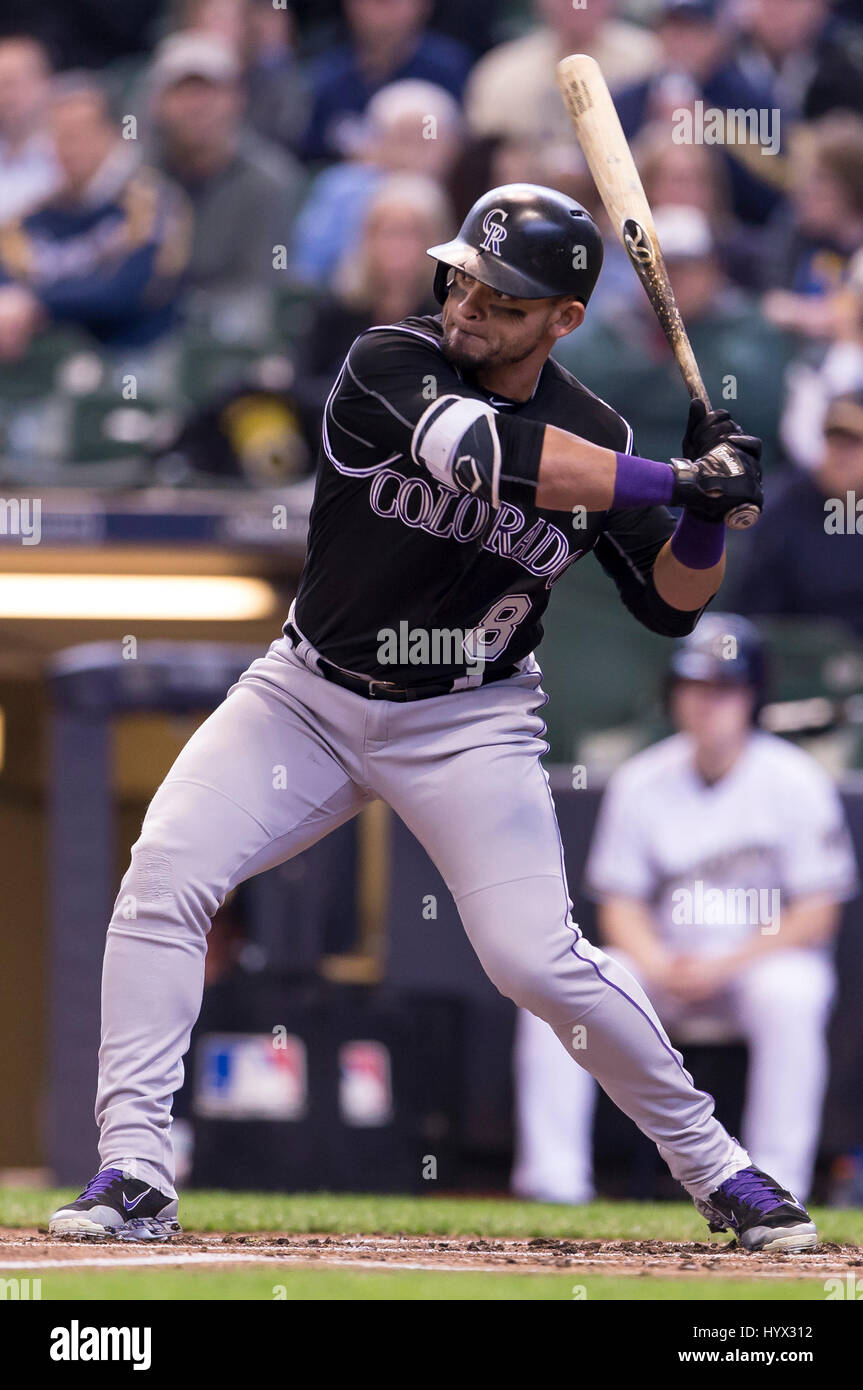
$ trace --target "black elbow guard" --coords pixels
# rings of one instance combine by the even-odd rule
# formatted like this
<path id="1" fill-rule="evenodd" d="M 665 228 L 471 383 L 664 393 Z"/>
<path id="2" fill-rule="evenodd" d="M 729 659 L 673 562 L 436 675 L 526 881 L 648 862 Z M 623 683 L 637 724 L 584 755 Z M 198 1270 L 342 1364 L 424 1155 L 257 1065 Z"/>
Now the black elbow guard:
<path id="1" fill-rule="evenodd" d="M 658 635 L 674 638 L 686 636 L 692 632 L 707 603 L 696 610 L 681 610 L 674 607 L 661 598 L 650 575 L 646 579 L 644 588 L 630 594 L 628 600 L 624 599 L 626 606 L 642 625 Z"/>

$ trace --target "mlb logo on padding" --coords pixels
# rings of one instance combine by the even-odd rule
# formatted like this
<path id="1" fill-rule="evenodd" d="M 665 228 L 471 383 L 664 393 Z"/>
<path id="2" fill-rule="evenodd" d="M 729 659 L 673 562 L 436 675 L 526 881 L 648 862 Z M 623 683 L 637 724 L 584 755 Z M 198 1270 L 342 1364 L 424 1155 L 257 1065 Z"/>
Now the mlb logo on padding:
<path id="1" fill-rule="evenodd" d="M 393 1117 L 390 1053 L 384 1045 L 375 1041 L 350 1041 L 339 1048 L 339 1109 L 344 1124 L 361 1127 L 379 1126 L 389 1123 Z"/>
<path id="2" fill-rule="evenodd" d="M 196 1056 L 196 1082 L 194 1107 L 197 1114 L 206 1118 L 298 1120 L 305 1115 L 307 1103 L 307 1072 L 305 1043 L 298 1037 L 289 1034 L 279 1039 L 277 1047 L 271 1034 L 210 1034 L 199 1040 Z"/>

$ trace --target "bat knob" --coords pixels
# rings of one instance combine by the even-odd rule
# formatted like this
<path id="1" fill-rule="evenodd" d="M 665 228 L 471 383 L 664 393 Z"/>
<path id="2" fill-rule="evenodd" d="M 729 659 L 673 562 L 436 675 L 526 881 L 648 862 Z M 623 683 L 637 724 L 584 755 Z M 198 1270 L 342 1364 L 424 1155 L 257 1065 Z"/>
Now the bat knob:
<path id="1" fill-rule="evenodd" d="M 728 511 L 724 518 L 726 526 L 731 529 L 738 530 L 746 529 L 755 524 L 761 515 L 761 509 L 753 504 L 742 504 Z"/>

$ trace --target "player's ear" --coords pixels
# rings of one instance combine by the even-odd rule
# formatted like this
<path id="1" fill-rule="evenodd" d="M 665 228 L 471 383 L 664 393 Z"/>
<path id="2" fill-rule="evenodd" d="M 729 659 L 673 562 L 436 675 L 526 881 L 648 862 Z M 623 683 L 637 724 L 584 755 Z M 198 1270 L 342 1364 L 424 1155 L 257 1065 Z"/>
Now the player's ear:
<path id="1" fill-rule="evenodd" d="M 585 306 L 581 301 L 568 298 L 562 298 L 558 305 L 556 313 L 552 319 L 550 326 L 550 331 L 553 337 L 560 338 L 566 336 L 580 326 L 585 316 Z"/>

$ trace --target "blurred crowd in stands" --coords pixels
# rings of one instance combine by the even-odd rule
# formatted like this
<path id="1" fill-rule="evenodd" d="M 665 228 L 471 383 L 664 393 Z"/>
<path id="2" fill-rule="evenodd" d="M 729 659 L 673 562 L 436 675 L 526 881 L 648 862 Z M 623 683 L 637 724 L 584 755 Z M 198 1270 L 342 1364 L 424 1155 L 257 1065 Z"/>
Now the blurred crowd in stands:
<path id="1" fill-rule="evenodd" d="M 863 4 L 854 0 L 299 0 L 5 0 L 0 27 L 0 465 L 7 483 L 282 484 L 313 470 L 322 404 L 353 336 L 370 323 L 435 311 L 426 246 L 450 236 L 476 197 L 492 185 L 519 180 L 552 184 L 587 204 L 606 233 L 606 263 L 585 324 L 556 350 L 562 363 L 633 422 L 638 452 L 663 459 L 679 452 L 686 397 L 656 320 L 602 212 L 555 85 L 555 61 L 571 51 L 590 51 L 602 65 L 643 174 L 677 293 L 711 397 L 765 440 L 768 512 L 743 549 L 726 608 L 833 617 L 863 635 L 863 517 L 854 508 L 863 491 Z M 850 497 L 841 526 L 825 526 L 825 499 Z"/>

